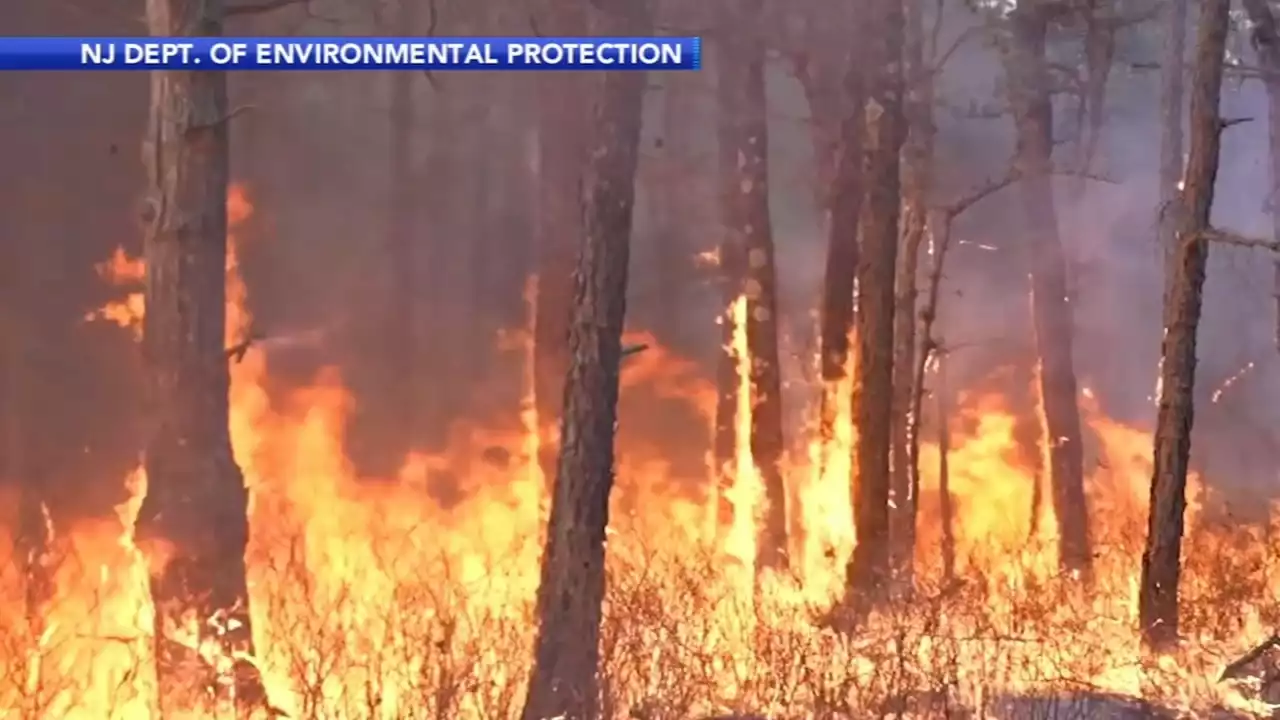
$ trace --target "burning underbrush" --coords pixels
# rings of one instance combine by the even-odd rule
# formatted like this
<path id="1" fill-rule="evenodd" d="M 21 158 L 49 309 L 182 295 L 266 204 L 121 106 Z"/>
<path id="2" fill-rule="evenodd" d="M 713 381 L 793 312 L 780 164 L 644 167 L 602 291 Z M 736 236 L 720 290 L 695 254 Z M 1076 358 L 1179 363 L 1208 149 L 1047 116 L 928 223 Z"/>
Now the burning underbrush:
<path id="1" fill-rule="evenodd" d="M 1015 438 L 1016 415 L 999 394 L 977 390 L 961 397 L 952 415 L 948 474 L 957 560 L 955 578 L 944 578 L 938 553 L 942 538 L 937 447 L 925 442 L 915 594 L 847 630 L 828 623 L 854 539 L 847 461 L 852 449 L 846 419 L 826 447 L 799 446 L 786 473 L 792 502 L 793 572 L 753 583 L 751 519 L 760 508 L 749 451 L 735 458 L 735 486 L 720 490 L 706 462 L 694 469 L 673 460 L 690 446 L 709 447 L 715 389 L 692 364 L 673 357 L 650 338 L 632 339 L 650 347 L 626 362 L 601 669 L 608 717 L 665 720 L 739 710 L 777 718 L 950 717 L 1087 717 L 1091 709 L 1143 702 L 1175 712 L 1259 712 L 1265 689 L 1217 681 L 1223 667 L 1272 633 L 1279 620 L 1277 522 L 1248 524 L 1220 519 L 1219 500 L 1194 477 L 1182 593 L 1184 648 L 1177 656 L 1146 660 L 1138 645 L 1136 602 L 1152 443 L 1148 433 L 1110 421 L 1084 398 L 1095 464 L 1088 480 L 1095 567 L 1088 580 L 1059 574 L 1052 507 L 1036 501 L 1037 470 Z M 530 654 L 545 492 L 536 457 L 547 435 L 527 406 L 503 420 L 457 422 L 445 451 L 408 457 L 398 478 L 373 482 L 357 476 L 342 448 L 353 401 L 336 372 L 325 372 L 286 398 L 268 397 L 266 356 L 253 346 L 233 368 L 231 426 L 236 455 L 251 491 L 250 593 L 259 667 L 274 711 L 302 719 L 518 718 Z M 134 498 L 119 508 L 119 517 L 58 529 L 41 554 L 16 544 L 17 532 L 0 537 L 6 562 L 0 584 L 0 712 L 4 717 L 90 720 L 151 718 L 155 691 L 147 559 L 133 543 L 130 529 L 147 479 L 139 471 L 127 479 Z M 228 340 L 234 344 L 248 324 L 233 256 L 230 275 Z M 92 317 L 135 328 L 144 308 L 136 295 Z M 693 420 L 678 452 L 652 419 L 660 410 Z M 122 254 L 103 273 L 130 282 L 141 276 Z M 232 194 L 233 221 L 252 211 L 242 192 Z M 440 501 L 439 483 L 449 484 L 449 503 Z M 190 718 L 215 717 L 194 707 Z"/>
<path id="2" fill-rule="evenodd" d="M 1002 567 L 971 571 L 962 583 L 940 587 L 926 582 L 918 598 L 845 634 L 822 626 L 823 605 L 806 598 L 792 580 L 774 579 L 756 599 L 726 572 L 721 548 L 617 542 L 612 563 L 602 653 L 609 717 L 689 718 L 724 710 L 751 710 L 779 718 L 850 718 L 890 715 L 909 710 L 922 717 L 963 717 L 982 709 L 991 717 L 1054 717 L 1012 712 L 1031 698 L 1058 697 L 1063 707 L 1102 692 L 1192 711 L 1241 705 L 1245 696 L 1216 677 L 1276 620 L 1254 573 L 1265 571 L 1257 537 L 1223 535 L 1203 529 L 1192 540 L 1186 607 L 1189 640 L 1182 656 L 1144 664 L 1134 633 L 1132 572 L 1112 576 L 1109 562 L 1088 594 L 1069 578 L 1039 577 L 1012 551 Z M 285 531 L 275 522 L 251 554 L 254 613 L 263 668 L 275 707 L 297 718 L 518 718 L 531 641 L 535 538 L 505 548 L 500 537 L 489 555 L 465 550 L 479 543 L 462 540 L 447 553 L 431 538 L 456 531 L 425 522 L 417 536 L 346 534 L 319 544 L 321 527 Z M 81 528 L 68 539 L 68 557 L 93 556 L 65 565 L 55 600 L 30 619 L 7 612 L 2 634 L 5 717 L 56 718 L 150 718 L 149 618 L 143 562 L 124 542 L 104 551 L 105 536 Z M 1134 542 L 1103 553 L 1136 562 Z M 22 608 L 21 596 L 7 596 L 8 608 Z M 623 521 L 614 535 L 636 537 Z"/>

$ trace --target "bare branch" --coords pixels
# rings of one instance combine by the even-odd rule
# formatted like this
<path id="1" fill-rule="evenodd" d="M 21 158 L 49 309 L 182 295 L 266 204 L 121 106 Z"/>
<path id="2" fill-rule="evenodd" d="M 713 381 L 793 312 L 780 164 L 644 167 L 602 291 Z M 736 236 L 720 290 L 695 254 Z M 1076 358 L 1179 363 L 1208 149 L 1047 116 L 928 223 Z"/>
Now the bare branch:
<path id="1" fill-rule="evenodd" d="M 1226 231 L 1211 229 L 1192 237 L 1209 242 L 1270 251 L 1280 253 L 1280 241 L 1257 238 L 1252 238 Z"/>
<path id="2" fill-rule="evenodd" d="M 256 331 L 250 331 L 243 339 L 234 345 L 225 349 L 224 352 L 227 359 L 236 363 L 240 363 L 243 359 L 251 347 L 259 341 L 264 339 L 264 336 Z"/>
<path id="3" fill-rule="evenodd" d="M 947 48 L 938 54 L 936 48 L 937 36 L 934 37 L 935 48 L 933 57 L 930 58 L 929 67 L 929 73 L 934 74 L 941 73 L 949 59 L 968 41 L 987 30 L 984 26 L 976 26 L 967 28 L 957 36 Z"/>
<path id="4" fill-rule="evenodd" d="M 1119 29 L 1142 23 L 1156 18 L 1162 13 L 1165 3 L 1155 2 L 1142 10 L 1099 17 L 1098 20 L 1112 29 Z"/>
<path id="5" fill-rule="evenodd" d="M 1101 183 L 1115 185 L 1119 185 L 1118 181 L 1105 176 L 1080 170 L 1055 170 L 1050 173 L 1053 175 L 1074 177 Z"/>
<path id="6" fill-rule="evenodd" d="M 1219 682 L 1240 677 L 1247 666 L 1259 659 L 1269 650 L 1280 645 L 1280 633 L 1275 633 L 1241 657 L 1226 666 L 1219 677 Z"/>
<path id="7" fill-rule="evenodd" d="M 936 0 L 933 25 L 929 33 L 929 48 L 928 55 L 930 62 L 936 65 L 936 60 L 939 56 L 938 49 L 940 45 L 940 38 L 943 25 L 944 9 L 944 0 Z"/>
<path id="8" fill-rule="evenodd" d="M 947 218 L 952 220 L 979 202 L 1017 182 L 1020 178 L 1020 172 L 1015 168 L 1011 167 L 1003 177 L 996 179 L 991 179 L 968 194 L 960 197 L 948 204 L 938 208 Z M 1050 174 L 1055 175 L 1075 177 L 1110 184 L 1116 184 L 1115 180 L 1102 176 L 1082 171 L 1053 170 Z"/>
<path id="9" fill-rule="evenodd" d="M 1021 174 L 1015 168 L 1011 168 L 1002 178 L 990 180 L 970 193 L 957 199 L 948 205 L 942 207 L 941 210 L 948 221 L 952 220 L 980 201 L 1000 191 L 1016 182 Z"/>
<path id="10" fill-rule="evenodd" d="M 233 108 L 221 117 L 206 123 L 192 124 L 186 131 L 189 135 L 201 131 L 225 125 L 238 116 L 255 108 L 251 105 L 242 105 Z"/>
<path id="11" fill-rule="evenodd" d="M 635 345 L 627 346 L 622 349 L 621 354 L 623 358 L 638 354 L 650 348 L 648 343 L 642 343 Z"/>

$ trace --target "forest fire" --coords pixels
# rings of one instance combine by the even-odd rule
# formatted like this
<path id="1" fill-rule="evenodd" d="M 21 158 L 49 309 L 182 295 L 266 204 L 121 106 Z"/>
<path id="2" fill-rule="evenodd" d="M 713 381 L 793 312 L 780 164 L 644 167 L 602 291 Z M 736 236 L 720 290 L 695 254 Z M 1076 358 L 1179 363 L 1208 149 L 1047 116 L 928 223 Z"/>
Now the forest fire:
<path id="1" fill-rule="evenodd" d="M 421 40 L 548 30 L 548 37 L 639 38 L 706 26 L 711 73 L 470 73 L 444 84 L 431 72 L 386 68 L 385 87 L 353 73 L 297 74 L 149 66 L 143 72 L 27 78 L 0 71 L 21 112 L 4 118 L 40 141 L 15 143 L 4 202 L 0 305 L 0 651 L 0 717 L 27 720 L 696 720 L 777 720 L 1280 717 L 1280 495 L 1275 490 L 1276 423 L 1275 320 L 1258 325 L 1257 263 L 1238 263 L 1239 280 L 1205 291 L 1211 246 L 1280 253 L 1280 204 L 1248 209 L 1264 174 L 1280 189 L 1280 25 L 1264 0 L 1142 3 L 868 0 L 858 3 L 541 2 L 535 13 L 483 3 L 338 4 L 322 17 L 301 0 L 161 1 L 145 8 L 152 42 L 233 45 L 240 26 L 263 36 L 380 33 Z M 76 0 L 76 24 L 111 38 L 141 29 L 100 0 Z M 1264 139 L 1224 142 L 1229 104 L 1271 114 Z M 17 28 L 64 31 L 66 3 L 14 3 Z M 1270 213 L 1272 239 L 1253 239 L 1210 221 L 1260 222 Z M 128 214 L 142 226 L 140 253 L 114 247 Z M 143 145 L 141 168 L 117 161 L 119 142 Z M 1271 168 L 1254 169 L 1258 142 L 1270 142 Z M 63 294 L 40 283 L 67 276 Z"/>
<path id="2" fill-rule="evenodd" d="M 1058 574 L 1051 506 L 1033 506 L 1036 470 L 1014 436 L 1015 418 L 1001 396 L 976 388 L 963 396 L 950 422 L 949 485 L 956 510 L 954 533 L 960 581 L 939 584 L 938 447 L 925 442 L 918 565 L 927 589 L 910 608 L 874 618 L 856 637 L 826 629 L 818 617 L 839 595 L 853 539 L 846 468 L 814 459 L 849 457 L 849 417 L 841 418 L 834 447 L 800 446 L 786 472 L 801 510 L 802 562 L 790 576 L 769 576 L 758 594 L 735 569 L 753 567 L 752 503 L 759 482 L 741 424 L 728 516 L 719 510 L 710 467 L 698 490 L 665 476 L 662 440 L 627 432 L 624 412 L 605 628 L 605 683 L 615 713 L 650 712 L 665 718 L 748 706 L 784 717 L 826 717 L 853 703 L 923 702 L 918 711 L 943 716 L 941 706 L 997 708 L 1014 697 L 1095 688 L 1195 709 L 1244 701 L 1215 680 L 1221 665 L 1262 635 L 1270 620 L 1274 556 L 1264 527 L 1218 526 L 1206 519 L 1204 492 L 1195 491 L 1184 592 L 1197 642 L 1157 667 L 1142 663 L 1133 619 L 1140 540 L 1145 521 L 1150 436 L 1105 418 L 1084 393 L 1097 464 L 1088 481 L 1098 564 L 1088 588 Z M 267 399 L 267 354 L 252 346 L 233 370 L 231 424 L 236 456 L 251 491 L 251 544 L 247 555 L 258 658 L 272 706 L 294 718 L 514 717 L 527 662 L 544 493 L 529 421 L 459 420 L 445 453 L 410 455 L 395 482 L 362 482 L 343 454 L 343 432 L 352 401 L 340 378 L 328 370 L 280 404 Z M 128 480 L 136 498 L 120 508 L 119 523 L 83 523 L 56 540 L 55 589 L 34 614 L 24 614 L 22 578 L 6 577 L 5 675 L 0 703 L 17 717 L 146 718 L 153 703 L 147 564 L 128 532 L 146 483 L 140 471 Z M 683 403 L 709 421 L 714 389 L 692 367 L 656 345 L 625 368 L 623 392 Z M 228 280 L 228 343 L 244 334 L 249 317 L 236 262 L 235 228 L 253 209 L 239 186 L 230 193 L 233 221 Z M 459 478 L 458 501 L 448 506 L 422 500 L 438 472 Z M 133 271 L 111 275 L 127 292 L 140 276 Z M 750 415 L 749 385 L 740 385 L 740 417 Z M 122 255 L 110 267 L 138 267 Z M 121 314 L 104 312 L 94 316 L 115 323 Z M 193 707 L 191 717 L 214 717 Z M 730 313 L 740 322 L 743 302 Z"/>

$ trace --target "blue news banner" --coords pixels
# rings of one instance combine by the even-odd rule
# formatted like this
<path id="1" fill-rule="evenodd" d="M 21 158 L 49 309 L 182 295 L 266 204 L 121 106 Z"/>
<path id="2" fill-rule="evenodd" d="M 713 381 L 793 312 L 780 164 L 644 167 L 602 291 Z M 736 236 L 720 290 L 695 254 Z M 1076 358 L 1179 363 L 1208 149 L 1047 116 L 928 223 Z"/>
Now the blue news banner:
<path id="1" fill-rule="evenodd" d="M 697 70 L 701 68 L 701 42 L 699 38 L 314 38 L 227 38 L 221 37 L 175 38 L 4 37 L 0 39 L 0 71 L 29 70 L 559 70 Z"/>

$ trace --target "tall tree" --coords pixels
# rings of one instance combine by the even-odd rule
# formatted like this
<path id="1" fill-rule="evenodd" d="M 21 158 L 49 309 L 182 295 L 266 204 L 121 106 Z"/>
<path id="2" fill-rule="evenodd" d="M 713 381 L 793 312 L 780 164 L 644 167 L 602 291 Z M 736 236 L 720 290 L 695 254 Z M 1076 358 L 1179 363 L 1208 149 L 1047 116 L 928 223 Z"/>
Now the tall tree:
<path id="1" fill-rule="evenodd" d="M 195 650 L 188 633 L 194 631 L 200 643 L 221 649 L 225 656 L 252 649 L 244 553 L 248 542 L 247 491 L 232 454 L 228 428 L 229 372 L 224 348 L 226 281 L 229 112 L 225 72 L 161 70 L 152 72 L 149 125 L 143 151 L 149 182 L 144 210 L 146 271 L 144 343 L 152 415 L 145 452 L 147 490 L 136 523 L 138 541 L 152 559 L 151 593 L 155 608 L 157 669 L 160 710 L 166 717 L 204 705 L 211 696 L 221 706 L 233 698 L 248 703 L 260 701 L 260 679 L 246 671 L 229 684 Z M 147 23 L 153 37 L 219 36 L 225 17 L 223 3 L 194 0 L 147 0 Z"/>
<path id="2" fill-rule="evenodd" d="M 1159 233 L 1163 241 L 1166 290 L 1173 274 L 1173 244 L 1167 241 L 1177 233 L 1177 222 L 1174 207 L 1178 201 L 1183 171 L 1184 136 L 1186 28 L 1188 20 L 1188 0 L 1170 0 L 1166 5 L 1165 31 L 1163 49 L 1160 106 L 1161 118 L 1160 141 L 1160 196 Z"/>
<path id="3" fill-rule="evenodd" d="M 850 13 L 819 2 L 804 2 L 794 9 L 800 16 L 801 36 L 792 42 L 795 73 L 803 89 L 811 113 L 810 130 L 817 177 L 817 199 L 827 235 L 827 249 L 819 315 L 820 372 L 823 387 L 820 399 L 819 438 L 830 447 L 841 406 L 850 403 L 845 382 L 854 320 L 854 283 L 858 257 L 858 222 L 863 199 L 862 187 L 863 77 L 858 55 L 849 49 L 849 39 L 857 30 Z"/>
<path id="4" fill-rule="evenodd" d="M 1271 189 L 1267 206 L 1271 216 L 1273 241 L 1280 241 L 1280 28 L 1268 3 L 1264 0 L 1244 0 L 1244 5 L 1252 26 L 1252 42 L 1264 72 L 1262 76 L 1268 99 L 1268 117 Z M 1275 341 L 1280 348 L 1280 260 L 1275 260 L 1275 286 L 1274 286 L 1276 321 Z"/>
<path id="5" fill-rule="evenodd" d="M 1148 531 L 1143 559 L 1139 601 L 1140 625 L 1144 641 L 1151 649 L 1164 650 L 1176 644 L 1178 636 L 1178 591 L 1187 477 L 1193 421 L 1197 331 L 1201 315 L 1207 259 L 1211 209 L 1218 170 L 1222 123 L 1219 112 L 1225 49 L 1229 23 L 1230 0 L 1205 0 L 1201 7 L 1191 90 L 1190 145 L 1184 187 L 1174 209 L 1178 232 L 1167 241 L 1174 243 L 1174 261 L 1165 304 L 1159 403 L 1154 439 L 1154 465 L 1150 498 Z"/>
<path id="6" fill-rule="evenodd" d="M 868 7 L 870 27 L 867 32 L 866 65 L 869 76 L 867 85 L 865 143 L 865 197 L 860 220 L 861 249 L 857 270 L 857 403 L 854 411 L 859 443 L 854 459 L 857 477 L 854 489 L 857 543 L 848 566 L 848 590 L 876 599 L 884 589 L 890 566 L 889 536 L 890 458 L 892 428 L 895 285 L 900 212 L 900 152 L 906 136 L 902 50 L 904 35 L 904 18 L 901 0 L 873 0 Z"/>
<path id="7" fill-rule="evenodd" d="M 569 360 L 567 344 L 572 301 L 574 260 L 582 230 L 581 203 L 583 177 L 590 141 L 593 76 L 585 74 L 547 72 L 538 76 L 537 108 L 538 138 L 538 190 L 535 233 L 537 278 L 534 324 L 534 394 L 539 425 L 545 429 L 560 418 L 563 384 Z M 588 32 L 588 4 L 576 0 L 544 0 L 542 30 L 552 36 L 582 36 Z M 539 460 L 547 483 L 555 476 L 556 443 L 544 437 Z"/>
<path id="8" fill-rule="evenodd" d="M 609 498 L 614 478 L 614 446 L 631 232 L 646 74 L 642 72 L 605 72 L 594 120 L 594 137 L 582 214 L 584 231 L 577 267 L 572 319 L 569 331 L 570 363 L 565 385 L 560 451 L 537 601 L 539 626 L 534 652 L 534 663 L 523 713 L 524 720 L 559 717 L 568 720 L 594 720 L 598 714 L 599 630 L 605 586 L 605 533 L 608 523 Z M 605 34 L 642 37 L 652 31 L 645 0 L 596 0 Z"/>
<path id="9" fill-rule="evenodd" d="M 1067 284 L 1066 262 L 1058 227 L 1052 180 L 1053 112 L 1046 44 L 1051 18 L 1062 8 L 1049 0 L 1023 0 L 1009 15 L 1009 47 L 1004 57 L 1016 132 L 1015 166 L 1019 174 L 1028 269 L 1031 281 L 1032 318 L 1038 359 L 1045 442 L 1048 446 L 1049 476 L 1055 513 L 1059 524 L 1059 559 L 1064 570 L 1086 573 L 1092 565 L 1084 484 L 1082 434 L 1073 353 L 1073 322 Z"/>
<path id="10" fill-rule="evenodd" d="M 895 569 L 905 577 L 909 575 L 915 546 L 915 529 L 918 500 L 918 468 L 914 451 L 919 420 L 914 398 L 916 394 L 915 359 L 917 351 L 917 318 L 920 251 L 928 229 L 932 182 L 935 129 L 933 111 L 934 97 L 933 70 L 926 62 L 925 45 L 924 3 L 920 0 L 906 0 L 904 54 L 907 83 L 906 115 L 908 134 L 903 153 L 901 253 L 898 262 L 896 285 L 894 373 L 894 413 L 892 463 L 893 472 L 891 530 Z"/>
<path id="11" fill-rule="evenodd" d="M 768 139 L 764 68 L 765 55 L 762 32 L 763 0 L 722 0 L 722 26 L 726 31 L 716 44 L 719 152 L 722 177 L 721 207 L 727 253 L 734 257 L 740 283 L 739 291 L 746 300 L 746 337 L 750 357 L 752 405 L 750 437 L 752 456 L 763 480 L 765 505 L 758 536 L 757 563 L 760 568 L 779 568 L 786 565 L 786 495 L 781 465 L 784 449 L 780 368 L 779 364 L 775 252 L 769 208 Z"/>

